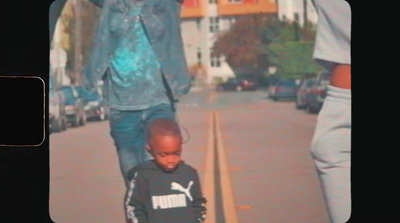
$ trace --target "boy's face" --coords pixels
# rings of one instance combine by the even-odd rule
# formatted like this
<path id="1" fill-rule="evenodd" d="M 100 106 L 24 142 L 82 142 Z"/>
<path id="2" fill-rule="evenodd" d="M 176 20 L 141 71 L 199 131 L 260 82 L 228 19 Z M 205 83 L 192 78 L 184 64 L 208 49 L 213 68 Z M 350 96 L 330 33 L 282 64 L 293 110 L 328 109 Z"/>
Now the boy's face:
<path id="1" fill-rule="evenodd" d="M 182 141 L 180 137 L 172 136 L 153 136 L 149 143 L 149 147 L 148 148 L 154 159 L 156 163 L 166 171 L 171 171 L 176 168 L 179 163 L 181 159 Z"/>

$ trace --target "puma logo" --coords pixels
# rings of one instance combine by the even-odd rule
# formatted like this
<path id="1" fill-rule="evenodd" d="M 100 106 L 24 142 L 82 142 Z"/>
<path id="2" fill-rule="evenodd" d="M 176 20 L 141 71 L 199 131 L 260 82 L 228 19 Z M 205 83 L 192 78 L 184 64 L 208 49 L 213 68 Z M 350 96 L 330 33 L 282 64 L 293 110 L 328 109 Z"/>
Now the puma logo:
<path id="1" fill-rule="evenodd" d="M 176 190 L 184 193 L 185 194 L 179 193 L 181 194 L 172 194 L 166 195 L 152 196 L 152 199 L 153 209 L 166 209 L 170 208 L 187 207 L 187 202 L 186 197 L 187 197 L 192 201 L 194 200 L 193 199 L 190 193 L 190 190 L 193 184 L 193 181 L 190 181 L 187 188 L 185 188 L 181 185 L 175 182 L 171 182 L 171 190 Z"/>
<path id="2" fill-rule="evenodd" d="M 191 200 L 189 201 L 193 201 L 193 199 L 190 193 L 190 190 L 193 184 L 193 181 L 190 181 L 187 188 L 185 188 L 179 184 L 175 182 L 172 182 L 171 185 L 171 189 L 173 190 L 177 190 L 181 192 L 185 193 L 185 195 Z"/>
<path id="3" fill-rule="evenodd" d="M 187 205 L 186 198 L 184 194 L 172 194 L 168 195 L 164 195 L 156 196 L 152 196 L 152 199 L 153 209 L 164 209 L 182 207 L 186 207 Z"/>

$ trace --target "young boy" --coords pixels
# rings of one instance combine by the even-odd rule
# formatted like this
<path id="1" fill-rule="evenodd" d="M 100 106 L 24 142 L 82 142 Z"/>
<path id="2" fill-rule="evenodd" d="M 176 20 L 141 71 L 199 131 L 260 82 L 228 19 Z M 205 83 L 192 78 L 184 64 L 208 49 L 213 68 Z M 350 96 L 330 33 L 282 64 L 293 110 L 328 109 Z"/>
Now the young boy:
<path id="1" fill-rule="evenodd" d="M 179 127 L 176 122 L 170 119 L 156 119 L 149 128 L 148 133 L 148 144 L 147 148 L 154 159 L 138 165 L 131 169 L 128 173 L 128 178 L 130 181 L 126 196 L 125 205 L 128 222 L 149 223 L 199 223 L 205 221 L 205 214 L 206 210 L 205 205 L 206 200 L 202 194 L 198 174 L 194 168 L 188 165 L 181 160 L 182 145 L 182 138 Z"/>

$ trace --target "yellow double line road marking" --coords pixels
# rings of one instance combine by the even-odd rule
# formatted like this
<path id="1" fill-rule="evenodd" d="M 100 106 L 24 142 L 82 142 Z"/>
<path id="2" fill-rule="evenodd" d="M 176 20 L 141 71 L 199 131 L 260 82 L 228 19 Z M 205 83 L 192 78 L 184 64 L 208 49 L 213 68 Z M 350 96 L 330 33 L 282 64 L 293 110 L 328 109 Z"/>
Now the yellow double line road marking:
<path id="1" fill-rule="evenodd" d="M 217 215 L 222 213 L 216 213 L 216 202 L 215 200 L 217 193 L 221 193 L 222 201 L 222 206 L 224 215 L 225 223 L 238 223 L 237 212 L 236 214 L 235 203 L 231 183 L 231 179 L 229 169 L 229 165 L 225 149 L 222 138 L 222 134 L 220 124 L 220 120 L 218 112 L 214 111 L 209 113 L 208 144 L 206 159 L 204 181 L 204 193 L 208 201 L 207 204 L 207 216 L 206 223 L 216 223 Z M 216 178 L 221 182 L 215 182 L 216 167 L 219 169 L 220 176 Z M 216 191 L 215 183 L 220 183 L 221 191 Z M 215 159 L 218 159 L 218 166 L 215 166 Z M 218 156 L 216 158 L 216 151 Z"/>
<path id="2" fill-rule="evenodd" d="M 205 223 L 216 223 L 215 218 L 216 220 L 215 209 L 215 167 L 214 156 L 215 156 L 214 143 L 213 119 L 212 113 L 210 113 L 208 121 L 208 140 L 206 158 L 205 164 L 204 185 L 204 194 L 207 200 L 207 217 Z"/>

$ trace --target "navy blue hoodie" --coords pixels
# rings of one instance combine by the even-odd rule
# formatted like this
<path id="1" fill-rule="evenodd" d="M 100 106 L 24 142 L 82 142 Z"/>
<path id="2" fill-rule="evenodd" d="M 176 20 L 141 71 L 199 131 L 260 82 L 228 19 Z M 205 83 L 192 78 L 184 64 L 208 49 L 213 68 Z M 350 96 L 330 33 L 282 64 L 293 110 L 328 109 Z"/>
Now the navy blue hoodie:
<path id="1" fill-rule="evenodd" d="M 150 160 L 136 166 L 128 172 L 128 178 L 130 181 L 126 196 L 125 203 L 127 218 L 131 223 L 197 223 L 204 222 L 206 209 L 205 205 L 206 201 L 201 191 L 199 177 L 197 171 L 192 167 L 181 161 L 175 170 L 168 172 L 159 167 L 154 160 Z"/>

